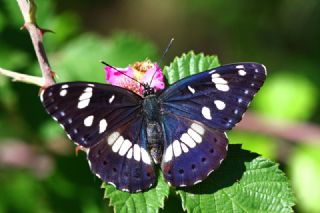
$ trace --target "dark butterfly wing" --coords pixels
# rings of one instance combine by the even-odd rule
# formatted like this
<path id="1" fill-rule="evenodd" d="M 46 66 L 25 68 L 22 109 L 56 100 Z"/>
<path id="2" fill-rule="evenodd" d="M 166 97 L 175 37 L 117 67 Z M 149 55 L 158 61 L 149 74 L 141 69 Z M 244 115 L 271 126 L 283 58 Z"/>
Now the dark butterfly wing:
<path id="1" fill-rule="evenodd" d="M 164 149 L 164 153 L 161 166 L 166 180 L 175 186 L 179 186 L 192 185 L 204 179 L 212 171 L 218 167 L 226 155 L 227 145 L 228 141 L 223 131 L 229 130 L 240 121 L 249 104 L 253 97 L 262 85 L 266 77 L 266 71 L 264 66 L 256 63 L 242 63 L 226 65 L 183 79 L 177 82 L 164 91 L 159 97 L 160 106 L 162 113 L 162 122 L 165 138 Z"/>
<path id="2" fill-rule="evenodd" d="M 68 137 L 77 144 L 86 148 L 91 147 L 106 137 L 107 133 L 119 128 L 132 120 L 140 113 L 141 109 L 140 101 L 143 99 L 134 93 L 128 90 L 122 88 L 104 84 L 81 82 L 71 82 L 69 83 L 56 84 L 45 89 L 41 96 L 42 102 L 47 112 L 52 116 L 54 120 L 58 121 L 67 133 Z"/>
<path id="3" fill-rule="evenodd" d="M 92 171 L 99 177 L 106 182 L 113 183 L 116 187 L 125 191 L 135 192 L 149 188 L 155 182 L 155 174 L 151 158 L 147 151 L 147 145 L 145 131 L 145 122 L 142 115 L 141 97 L 130 91 L 119 87 L 103 84 L 83 82 L 72 82 L 68 83 L 56 84 L 45 89 L 41 96 L 42 103 L 49 114 L 63 127 L 70 139 L 86 150 L 89 163 Z"/>
<path id="4" fill-rule="evenodd" d="M 155 181 L 155 174 L 153 162 L 147 150 L 147 144 L 145 128 L 145 123 L 142 117 L 140 117 L 116 130 L 108 134 L 106 138 L 88 151 L 88 159 L 91 169 L 98 177 L 115 186 L 121 190 L 131 192 L 137 192 L 145 190 L 151 187 Z"/>
<path id="5" fill-rule="evenodd" d="M 221 130 L 230 130 L 234 125 L 240 121 L 242 117 L 253 97 L 262 85 L 266 77 L 266 70 L 263 65 L 255 63 L 242 63 L 240 64 L 231 64 L 222 66 L 182 79 L 171 86 L 162 93 L 159 98 L 162 103 L 162 107 L 163 111 L 173 113 L 194 120 L 200 121 L 209 127 Z"/>
<path id="6" fill-rule="evenodd" d="M 199 122 L 191 120 L 187 118 L 169 113 L 162 117 L 162 122 L 164 133 L 165 147 L 163 156 L 161 166 L 165 178 L 172 186 L 190 186 L 198 183 L 204 179 L 213 171 L 218 168 L 225 157 L 227 152 L 228 142 L 224 132 L 206 126 Z"/>

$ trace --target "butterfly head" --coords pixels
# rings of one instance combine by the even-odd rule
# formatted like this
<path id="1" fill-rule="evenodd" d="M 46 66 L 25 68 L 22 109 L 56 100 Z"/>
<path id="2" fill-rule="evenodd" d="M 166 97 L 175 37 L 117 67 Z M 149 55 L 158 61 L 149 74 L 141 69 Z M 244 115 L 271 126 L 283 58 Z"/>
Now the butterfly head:
<path id="1" fill-rule="evenodd" d="M 142 93 L 143 97 L 147 97 L 147 96 L 155 94 L 155 89 L 153 88 L 148 84 L 142 84 L 143 89 Z"/>

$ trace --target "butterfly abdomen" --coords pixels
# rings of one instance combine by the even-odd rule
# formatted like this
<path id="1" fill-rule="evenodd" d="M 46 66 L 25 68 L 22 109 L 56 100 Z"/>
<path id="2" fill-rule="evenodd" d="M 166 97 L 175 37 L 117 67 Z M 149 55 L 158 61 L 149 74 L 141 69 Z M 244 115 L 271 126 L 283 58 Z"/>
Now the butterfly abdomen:
<path id="1" fill-rule="evenodd" d="M 159 123 L 155 121 L 151 121 L 147 122 L 147 136 L 148 146 L 150 153 L 151 156 L 156 164 L 158 164 L 161 162 L 163 151 L 163 136 L 161 127 Z"/>

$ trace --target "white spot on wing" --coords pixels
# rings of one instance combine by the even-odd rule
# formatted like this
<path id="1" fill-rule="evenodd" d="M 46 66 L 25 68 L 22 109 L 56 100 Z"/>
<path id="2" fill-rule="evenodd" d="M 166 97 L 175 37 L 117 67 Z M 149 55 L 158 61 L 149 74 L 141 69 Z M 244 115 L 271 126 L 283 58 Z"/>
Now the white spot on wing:
<path id="1" fill-rule="evenodd" d="M 220 76 L 220 74 L 216 73 L 215 73 L 211 75 L 212 79 L 215 78 L 219 78 Z"/>
<path id="2" fill-rule="evenodd" d="M 223 110 L 224 109 L 226 105 L 223 101 L 219 100 L 215 100 L 214 103 L 216 106 L 218 110 Z"/>
<path id="3" fill-rule="evenodd" d="M 230 88 L 229 87 L 227 84 L 217 84 L 215 85 L 218 90 L 226 92 L 227 90 L 228 92 Z"/>
<path id="4" fill-rule="evenodd" d="M 71 136 L 67 133 L 68 134 L 66 134 L 69 139 L 72 140 Z"/>
<path id="5" fill-rule="evenodd" d="M 114 101 L 115 95 L 112 95 L 109 99 L 108 101 L 110 104 Z"/>
<path id="6" fill-rule="evenodd" d="M 195 142 L 200 143 L 202 142 L 202 138 L 198 133 L 193 130 L 194 129 L 189 128 L 187 132 L 193 139 Z"/>
<path id="7" fill-rule="evenodd" d="M 68 90 L 65 89 L 61 90 L 59 94 L 61 95 L 59 96 L 63 96 L 61 97 L 66 96 L 67 92 L 67 91 Z"/>
<path id="8" fill-rule="evenodd" d="M 92 93 L 93 89 L 92 87 L 88 87 L 86 88 L 85 88 L 84 92 L 91 93 Z"/>
<path id="9" fill-rule="evenodd" d="M 41 89 L 40 95 L 40 99 L 42 103 L 44 99 L 43 100 L 43 95 L 45 90 L 43 89 Z"/>
<path id="10" fill-rule="evenodd" d="M 242 70 L 238 70 L 238 74 L 241 76 L 245 76 L 246 75 L 246 71 Z"/>
<path id="11" fill-rule="evenodd" d="M 97 173 L 94 174 L 100 179 L 102 179 L 100 175 Z"/>
<path id="12" fill-rule="evenodd" d="M 117 186 L 112 182 L 109 182 L 107 183 L 111 185 L 115 187 Z"/>
<path id="13" fill-rule="evenodd" d="M 61 129 L 65 129 L 64 125 L 62 124 L 58 124 L 63 128 Z"/>
<path id="14" fill-rule="evenodd" d="M 203 135 L 205 131 L 205 129 L 200 125 L 196 123 L 192 123 L 191 128 L 201 135 Z"/>
<path id="15" fill-rule="evenodd" d="M 203 180 L 198 180 L 193 183 L 195 185 L 201 182 Z"/>
<path id="16" fill-rule="evenodd" d="M 186 153 L 190 150 L 189 149 L 184 143 L 180 143 L 182 149 L 184 153 Z"/>
<path id="17" fill-rule="evenodd" d="M 211 75 L 212 79 L 213 84 L 214 83 L 216 88 L 221 91 L 227 91 L 231 88 L 229 88 L 228 83 L 225 79 L 221 78 L 219 74 L 215 73 Z"/>
<path id="18" fill-rule="evenodd" d="M 212 78 L 212 82 L 216 84 L 227 84 L 228 82 L 222 78 Z"/>
<path id="19" fill-rule="evenodd" d="M 113 132 L 113 133 L 109 135 L 107 140 L 109 145 L 112 145 L 115 141 L 120 135 L 120 133 L 118 132 Z"/>
<path id="20" fill-rule="evenodd" d="M 164 162 L 167 162 L 172 160 L 173 155 L 172 144 L 170 144 L 165 151 L 164 157 L 163 161 L 164 159 Z"/>
<path id="21" fill-rule="evenodd" d="M 265 74 L 266 76 L 267 74 L 267 70 L 265 66 L 266 65 L 261 64 L 264 70 Z"/>
<path id="22" fill-rule="evenodd" d="M 119 155 L 122 156 L 124 156 L 130 148 L 131 148 L 132 144 L 127 138 L 126 141 L 125 139 L 119 151 Z"/>
<path id="23" fill-rule="evenodd" d="M 80 96 L 79 99 L 78 106 L 77 104 L 78 109 L 82 109 L 88 106 L 90 102 L 90 98 L 92 97 L 92 89 L 93 91 L 92 87 L 87 87 Z"/>
<path id="24" fill-rule="evenodd" d="M 238 65 L 237 64 L 236 69 L 244 69 L 244 66 L 242 65 Z"/>
<path id="25" fill-rule="evenodd" d="M 135 144 L 133 148 L 133 154 L 134 158 L 136 161 L 140 161 L 140 156 L 141 154 L 139 145 Z"/>
<path id="26" fill-rule="evenodd" d="M 78 109 L 82 109 L 88 106 L 90 102 L 90 99 L 86 99 L 79 101 L 77 107 Z"/>
<path id="27" fill-rule="evenodd" d="M 118 137 L 118 138 L 112 146 L 112 151 L 114 152 L 118 152 L 120 148 L 124 141 L 124 140 L 123 136 L 122 136 Z"/>
<path id="28" fill-rule="evenodd" d="M 151 163 L 151 159 L 148 153 L 145 149 L 141 148 L 141 157 L 143 162 L 150 165 Z"/>
<path id="29" fill-rule="evenodd" d="M 100 134 L 104 132 L 106 130 L 107 126 L 107 121 L 105 119 L 101 119 L 103 120 L 100 120 L 99 125 L 99 132 Z"/>
<path id="30" fill-rule="evenodd" d="M 207 177 L 208 176 L 214 171 L 214 169 L 210 171 L 207 173 Z"/>
<path id="31" fill-rule="evenodd" d="M 65 84 L 60 87 L 63 89 L 65 89 L 69 87 L 69 85 Z"/>
<path id="32" fill-rule="evenodd" d="M 202 108 L 202 114 L 204 117 L 205 118 L 208 120 L 212 120 L 211 112 L 209 108 L 205 106 L 203 107 Z"/>
<path id="33" fill-rule="evenodd" d="M 133 152 L 133 148 L 130 148 L 128 152 L 126 157 L 129 159 L 133 158 L 132 157 Z"/>
<path id="34" fill-rule="evenodd" d="M 193 94 L 195 93 L 195 89 L 190 86 L 187 87 L 189 91 Z"/>
<path id="35" fill-rule="evenodd" d="M 173 143 L 173 152 L 175 157 L 177 157 L 181 155 L 182 151 L 180 146 L 180 142 L 177 140 L 176 139 Z"/>
<path id="36" fill-rule="evenodd" d="M 81 95 L 80 94 L 79 101 L 87 99 L 90 99 L 92 95 L 92 88 L 91 87 L 87 87 Z"/>
<path id="37" fill-rule="evenodd" d="M 84 119 L 84 124 L 86 127 L 90 127 L 92 125 L 94 117 L 95 116 L 91 115 L 87 117 Z"/>
<path id="38" fill-rule="evenodd" d="M 189 134 L 185 133 L 180 137 L 180 139 L 181 141 L 185 143 L 185 144 L 191 148 L 194 148 L 196 145 L 195 141 L 193 140 Z"/>
<path id="39" fill-rule="evenodd" d="M 217 71 L 214 69 L 210 71 L 209 74 L 211 74 Z"/>

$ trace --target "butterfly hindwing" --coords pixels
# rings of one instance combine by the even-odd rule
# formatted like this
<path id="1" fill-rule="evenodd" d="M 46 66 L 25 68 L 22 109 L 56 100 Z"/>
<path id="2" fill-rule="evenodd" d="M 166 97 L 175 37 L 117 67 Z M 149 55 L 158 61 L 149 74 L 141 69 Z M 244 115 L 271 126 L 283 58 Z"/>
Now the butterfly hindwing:
<path id="1" fill-rule="evenodd" d="M 129 122 L 140 112 L 141 108 L 140 102 L 143 98 L 128 90 L 119 87 L 103 84 L 83 82 L 71 82 L 69 83 L 56 84 L 45 89 L 41 96 L 42 102 L 47 112 L 57 121 L 58 121 L 67 133 L 68 137 L 77 144 L 87 148 L 94 145 L 105 137 L 107 133 Z"/>
<path id="2" fill-rule="evenodd" d="M 145 124 L 142 117 L 140 117 L 135 120 L 110 133 L 104 140 L 89 150 L 88 155 L 88 159 L 92 172 L 106 182 L 112 184 L 121 190 L 131 192 L 136 192 L 145 190 L 151 187 L 155 181 L 155 173 L 152 159 L 148 152 L 145 130 Z"/>
<path id="3" fill-rule="evenodd" d="M 190 186 L 200 182 L 206 178 L 211 172 L 218 168 L 225 157 L 227 152 L 228 141 L 223 131 L 210 128 L 199 122 L 188 119 L 184 117 L 174 115 L 174 114 L 166 113 L 162 118 L 162 122 L 164 133 L 164 152 L 161 166 L 165 179 L 172 185 L 177 187 L 186 186 Z"/>
<path id="4" fill-rule="evenodd" d="M 224 130 L 230 130 L 234 125 L 240 121 L 242 117 L 253 97 L 262 85 L 266 77 L 266 70 L 263 65 L 255 63 L 241 63 L 237 64 L 231 64 L 218 67 L 180 80 L 169 87 L 161 94 L 159 98 L 162 104 L 162 110 L 168 112 L 194 120 L 202 122 L 209 127 Z"/>

